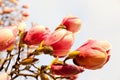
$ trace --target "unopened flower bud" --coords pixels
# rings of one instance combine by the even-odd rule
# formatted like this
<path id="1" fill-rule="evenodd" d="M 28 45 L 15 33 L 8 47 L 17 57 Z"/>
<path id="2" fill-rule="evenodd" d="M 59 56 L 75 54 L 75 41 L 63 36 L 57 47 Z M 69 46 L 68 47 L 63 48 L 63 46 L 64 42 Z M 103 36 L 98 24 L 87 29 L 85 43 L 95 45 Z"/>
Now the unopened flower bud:
<path id="1" fill-rule="evenodd" d="M 64 29 L 59 29 L 57 30 L 48 36 L 49 37 L 45 40 L 44 44 L 49 45 L 53 47 L 53 55 L 55 56 L 62 57 L 66 56 L 69 51 L 70 50 L 72 46 L 74 41 L 74 37 L 73 33 Z"/>
<path id="2" fill-rule="evenodd" d="M 78 17 L 72 16 L 68 16 L 64 18 L 61 24 L 62 25 L 66 27 L 66 29 L 74 33 L 75 33 L 79 31 L 81 27 L 81 21 Z"/>
<path id="3" fill-rule="evenodd" d="M 52 64 L 51 69 L 51 71 L 53 75 L 57 75 L 65 77 L 70 77 L 80 73 L 84 71 L 83 67 L 73 65 L 67 64 Z"/>
<path id="4" fill-rule="evenodd" d="M 107 41 L 102 41 L 92 40 L 88 40 L 88 41 L 77 49 L 77 51 L 80 51 L 80 54 L 76 56 L 77 57 L 73 59 L 75 60 L 73 60 L 75 64 L 80 65 L 78 66 L 83 66 L 85 68 L 89 69 L 94 70 L 102 68 L 105 64 L 107 62 L 108 62 L 110 56 L 110 52 L 111 46 Z"/>
<path id="5" fill-rule="evenodd" d="M 25 36 L 24 41 L 27 45 L 39 45 L 41 41 L 45 40 L 48 36 L 50 32 L 50 30 L 46 27 L 41 25 L 38 25 L 34 26 L 29 30 Z"/>

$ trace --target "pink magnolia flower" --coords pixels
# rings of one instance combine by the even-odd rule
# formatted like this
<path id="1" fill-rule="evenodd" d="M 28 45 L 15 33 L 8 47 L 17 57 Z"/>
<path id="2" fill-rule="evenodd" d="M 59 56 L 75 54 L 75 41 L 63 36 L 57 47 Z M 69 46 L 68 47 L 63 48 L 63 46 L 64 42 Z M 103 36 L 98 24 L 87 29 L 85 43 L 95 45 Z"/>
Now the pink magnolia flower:
<path id="1" fill-rule="evenodd" d="M 0 80 L 9 80 L 9 77 L 7 73 L 0 73 Z"/>
<path id="2" fill-rule="evenodd" d="M 61 57 L 66 56 L 72 46 L 74 41 L 74 37 L 73 33 L 64 29 L 59 29 L 57 30 L 50 35 L 49 36 L 45 41 L 45 44 L 52 46 L 54 51 L 53 55 L 56 56 Z"/>
<path id="3" fill-rule="evenodd" d="M 34 26 L 27 32 L 25 36 L 24 41 L 27 45 L 38 45 L 41 41 L 46 39 L 50 32 L 50 30 L 46 27 L 41 25 L 37 25 L 35 26 Z"/>
<path id="4" fill-rule="evenodd" d="M 77 49 L 77 51 L 80 51 L 80 54 L 73 60 L 75 64 L 85 67 L 85 68 L 93 70 L 102 68 L 106 62 L 108 62 L 110 56 L 110 52 L 111 46 L 107 41 L 102 41 L 92 40 L 88 40 L 88 41 Z"/>
<path id="5" fill-rule="evenodd" d="M 51 71 L 53 75 L 57 75 L 67 77 L 71 77 L 84 71 L 83 67 L 73 65 L 69 64 L 52 64 L 51 69 Z"/>
<path id="6" fill-rule="evenodd" d="M 16 39 L 15 39 L 17 35 L 17 30 L 18 32 L 17 27 L 6 27 L 4 28 L 0 28 L 0 51 L 6 50 L 8 48 L 14 44 Z"/>
<path id="7" fill-rule="evenodd" d="M 62 26 L 63 24 L 66 28 L 68 30 L 74 33 L 78 32 L 80 30 L 81 26 L 81 21 L 78 17 L 72 16 L 68 16 L 64 18 L 61 24 Z"/>

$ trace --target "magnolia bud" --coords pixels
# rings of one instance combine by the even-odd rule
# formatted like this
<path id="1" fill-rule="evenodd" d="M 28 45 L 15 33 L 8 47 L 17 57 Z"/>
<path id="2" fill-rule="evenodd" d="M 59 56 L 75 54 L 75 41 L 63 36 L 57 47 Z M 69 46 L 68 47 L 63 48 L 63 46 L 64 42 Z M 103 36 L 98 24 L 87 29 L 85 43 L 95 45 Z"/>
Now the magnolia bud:
<path id="1" fill-rule="evenodd" d="M 74 37 L 73 33 L 64 29 L 59 29 L 57 30 L 48 36 L 49 37 L 45 40 L 44 44 L 49 45 L 53 47 L 53 55 L 55 56 L 62 57 L 66 56 L 69 51 L 70 50 L 72 46 L 74 41 Z"/>
<path id="2" fill-rule="evenodd" d="M 77 51 L 80 51 L 80 54 L 75 57 L 73 61 L 74 61 L 74 63 L 80 66 L 82 66 L 88 69 L 94 70 L 102 68 L 104 66 L 106 62 L 108 62 L 110 56 L 110 52 L 111 46 L 107 41 L 102 41 L 92 40 L 88 40 L 88 41 L 77 49 Z"/>
<path id="3" fill-rule="evenodd" d="M 47 27 L 40 25 L 35 25 L 37 26 L 33 26 L 27 33 L 24 38 L 24 42 L 28 45 L 39 45 L 41 41 L 45 40 L 48 36 L 50 32 L 50 31 Z"/>
<path id="4" fill-rule="evenodd" d="M 68 30 L 74 33 L 78 32 L 80 30 L 81 26 L 81 21 L 78 17 L 72 16 L 68 16 L 64 18 L 61 24 L 62 26 L 63 24 L 66 28 Z"/>
<path id="5" fill-rule="evenodd" d="M 53 75 L 57 75 L 66 77 L 70 77 L 74 75 L 78 74 L 84 71 L 85 70 L 81 67 L 73 65 L 67 64 L 52 64 L 51 69 L 51 71 Z"/>

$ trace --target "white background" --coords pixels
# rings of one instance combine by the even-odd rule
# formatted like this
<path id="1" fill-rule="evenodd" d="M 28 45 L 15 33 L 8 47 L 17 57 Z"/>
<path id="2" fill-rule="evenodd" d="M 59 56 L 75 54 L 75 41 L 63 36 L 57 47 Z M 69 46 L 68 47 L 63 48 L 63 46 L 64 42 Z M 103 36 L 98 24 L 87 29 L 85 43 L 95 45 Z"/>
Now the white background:
<path id="1" fill-rule="evenodd" d="M 89 38 L 93 38 L 99 40 L 105 40 L 109 41 L 112 45 L 111 56 L 110 60 L 102 69 L 93 71 L 91 70 L 87 70 L 81 74 L 79 76 L 78 80 L 120 80 L 120 0 L 21 0 L 23 4 L 24 3 L 28 3 L 30 6 L 29 13 L 30 11 L 30 16 L 27 22 L 29 25 L 31 21 L 44 25 L 50 27 L 50 28 L 52 32 L 55 28 L 55 27 L 59 25 L 62 20 L 65 16 L 70 15 L 78 16 L 82 21 L 82 27 L 80 31 L 81 32 L 76 35 L 76 40 L 74 45 L 72 48 L 73 50 L 77 48 L 82 44 Z M 47 64 L 51 60 L 50 57 L 45 56 L 43 59 L 41 56 L 41 63 L 45 63 Z M 30 26 L 31 25 L 27 26 L 30 27 Z"/>

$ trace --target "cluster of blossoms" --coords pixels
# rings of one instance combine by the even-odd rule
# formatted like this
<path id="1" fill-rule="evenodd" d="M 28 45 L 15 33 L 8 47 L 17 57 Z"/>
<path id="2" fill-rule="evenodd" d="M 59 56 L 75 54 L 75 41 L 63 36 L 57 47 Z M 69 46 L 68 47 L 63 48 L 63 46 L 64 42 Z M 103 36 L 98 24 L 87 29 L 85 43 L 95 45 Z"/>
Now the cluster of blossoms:
<path id="1" fill-rule="evenodd" d="M 92 39 L 90 39 L 87 41 L 82 45 L 75 49 L 76 50 L 71 51 L 71 47 L 73 46 L 75 38 L 75 36 L 79 31 L 81 27 L 81 21 L 78 17 L 74 16 L 66 16 L 62 21 L 58 27 L 52 32 L 51 32 L 49 28 L 43 25 L 33 24 L 31 28 L 28 30 L 26 30 L 26 25 L 24 22 L 23 18 L 20 20 L 16 20 L 17 23 L 14 23 L 14 25 L 5 26 L 0 28 L 0 49 L 1 53 L 0 54 L 4 54 L 5 57 L 0 59 L 0 72 L 1 70 L 0 76 L 0 80 L 16 80 L 20 78 L 21 76 L 27 79 L 28 77 L 32 77 L 37 80 L 60 80 L 64 79 L 71 80 L 77 80 L 78 74 L 83 73 L 86 69 L 90 70 L 94 70 L 102 68 L 109 60 L 110 56 L 110 52 L 111 46 L 107 41 L 100 41 Z M 38 61 L 43 61 L 38 57 L 42 55 L 40 54 L 44 54 L 49 55 L 54 57 L 54 59 L 50 64 L 46 65 L 42 64 L 43 65 L 39 65 Z M 74 60 L 73 61 L 73 64 L 67 63 L 66 61 L 70 59 Z M 11 3 L 17 2 L 17 0 L 10 0 L 8 0 L 13 2 Z M 22 7 L 27 8 L 26 4 Z M 27 14 L 23 16 L 28 16 Z M 22 23 L 19 22 L 23 21 L 22 22 Z M 59 59 L 62 58 L 62 60 Z"/>
<path id="2" fill-rule="evenodd" d="M 18 0 L 0 0 L 0 27 L 6 26 L 10 25 L 8 26 L 14 25 L 19 22 L 23 22 L 21 21 L 26 20 L 29 15 L 29 13 L 25 10 L 29 8 L 30 7 L 26 4 L 25 4 L 20 7 L 17 5 L 19 5 Z"/>

